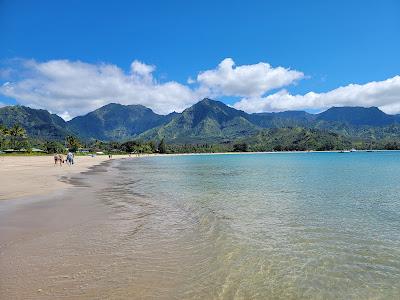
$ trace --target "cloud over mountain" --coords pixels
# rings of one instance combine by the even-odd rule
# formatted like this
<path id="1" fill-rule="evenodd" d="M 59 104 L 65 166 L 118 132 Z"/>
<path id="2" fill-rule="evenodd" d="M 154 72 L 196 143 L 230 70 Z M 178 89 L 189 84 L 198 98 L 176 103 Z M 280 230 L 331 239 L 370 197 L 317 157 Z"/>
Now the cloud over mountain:
<path id="1" fill-rule="evenodd" d="M 130 72 L 126 73 L 117 66 L 110 64 L 91 64 L 78 61 L 60 60 L 54 60 L 46 62 L 28 61 L 24 60 L 19 62 L 15 67 L 19 70 L 20 77 L 1 86 L 0 91 L 3 95 L 16 99 L 17 103 L 37 108 L 45 108 L 66 118 L 86 113 L 94 109 L 111 102 L 117 102 L 123 104 L 140 104 L 150 107 L 158 113 L 167 113 L 173 110 L 182 110 L 193 103 L 200 97 L 195 91 L 186 86 L 174 81 L 158 82 L 153 76 L 155 67 L 136 61 L 132 62 Z"/>
<path id="2" fill-rule="evenodd" d="M 263 97 L 245 98 L 234 104 L 234 107 L 249 112 L 277 111 L 288 110 L 311 109 L 325 109 L 334 106 L 365 106 L 363 107 L 377 106 L 387 113 L 398 113 L 400 110 L 400 75 L 381 81 L 374 81 L 362 85 L 356 84 L 352 84 L 329 91 L 325 93 L 318 93 L 310 92 L 304 95 L 292 95 L 285 90 Z"/>
<path id="3" fill-rule="evenodd" d="M 0 94 L 15 99 L 17 103 L 35 108 L 43 108 L 59 115 L 67 120 L 75 116 L 84 114 L 111 102 L 123 104 L 142 104 L 161 114 L 165 114 L 174 111 L 181 111 L 204 97 L 216 98 L 229 96 L 238 100 L 233 107 L 249 112 L 276 111 L 299 109 L 315 109 L 320 110 L 334 106 L 376 106 L 388 113 L 400 113 L 400 75 L 382 81 L 370 82 L 362 85 L 352 84 L 323 93 L 310 92 L 303 95 L 292 95 L 285 88 L 306 77 L 302 72 L 279 66 L 274 67 L 265 62 L 247 65 L 236 65 L 232 58 L 226 58 L 213 69 L 201 71 L 186 84 L 173 81 L 159 81 L 155 75 L 156 67 L 136 60 L 132 62 L 128 72 L 115 65 L 104 63 L 92 64 L 79 61 L 55 60 L 40 62 L 33 60 L 14 60 L 12 64 L 0 69 L 1 79 L 7 81 L 0 86 Z"/>

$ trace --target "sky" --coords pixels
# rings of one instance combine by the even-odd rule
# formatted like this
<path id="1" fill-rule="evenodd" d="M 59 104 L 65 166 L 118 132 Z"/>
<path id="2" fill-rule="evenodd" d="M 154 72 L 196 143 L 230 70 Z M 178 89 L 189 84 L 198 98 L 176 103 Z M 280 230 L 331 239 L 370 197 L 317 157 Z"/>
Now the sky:
<path id="1" fill-rule="evenodd" d="M 125 104 L 142 104 L 161 114 L 180 111 L 206 97 L 222 101 L 236 108 L 249 112 L 300 110 L 318 112 L 333 106 L 376 106 L 391 114 L 400 113 L 400 0 L 360 1 L 353 0 L 256 1 L 117 1 L 46 1 L 0 0 L 0 106 L 17 104 L 46 109 L 67 119 L 84 114 L 110 102 Z"/>

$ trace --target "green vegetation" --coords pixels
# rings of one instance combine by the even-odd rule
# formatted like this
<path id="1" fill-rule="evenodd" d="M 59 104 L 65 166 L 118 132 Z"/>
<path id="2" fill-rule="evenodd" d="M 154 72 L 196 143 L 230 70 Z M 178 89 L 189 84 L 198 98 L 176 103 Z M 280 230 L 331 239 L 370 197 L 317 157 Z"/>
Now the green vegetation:
<path id="1" fill-rule="evenodd" d="M 237 143 L 233 145 L 233 151 L 236 152 L 247 152 L 249 149 L 248 144 L 244 142 L 240 143 Z"/>
<path id="2" fill-rule="evenodd" d="M 159 153 L 165 154 L 166 152 L 167 154 L 167 150 L 166 145 L 164 139 L 165 138 L 162 138 L 158 146 L 158 149 Z"/>
<path id="3" fill-rule="evenodd" d="M 246 113 L 227 106 L 221 102 L 208 99 L 204 99 L 181 113 L 176 115 L 172 120 L 162 126 L 151 129 L 139 135 L 139 138 L 146 140 L 160 140 L 165 137 L 165 141 L 171 144 L 218 144 L 231 141 L 240 138 L 256 134 L 261 128 L 248 120 Z"/>
<path id="4" fill-rule="evenodd" d="M 79 141 L 75 136 L 70 135 L 66 137 L 66 145 L 69 150 L 75 152 L 81 147 L 81 143 Z"/>
<path id="5" fill-rule="evenodd" d="M 24 128 L 27 134 L 31 138 L 38 138 L 42 140 L 63 140 L 67 135 L 71 133 L 68 128 L 67 123 L 60 117 L 54 114 L 50 114 L 47 110 L 35 109 L 23 106 L 8 106 L 0 108 L 0 124 L 9 128 L 17 124 Z"/>
<path id="6" fill-rule="evenodd" d="M 65 152 L 65 149 L 64 145 L 59 142 L 53 141 L 45 141 L 43 144 L 43 150 L 48 153 L 61 153 Z"/>
<path id="7" fill-rule="evenodd" d="M 25 129 L 18 124 L 14 124 L 11 128 L 8 129 L 8 134 L 10 137 L 10 143 L 13 148 L 15 148 L 22 147 L 26 145 L 26 138 L 27 138 Z"/>
<path id="8" fill-rule="evenodd" d="M 9 106 L 0 108 L 0 150 L 14 149 L 23 153 L 39 149 L 48 153 L 63 152 L 69 149 L 78 153 L 184 153 L 267 151 L 275 151 L 338 150 L 354 148 L 359 149 L 385 149 L 396 150 L 400 149 L 400 115 L 388 115 L 376 108 L 346 107 L 333 107 L 320 114 L 312 114 L 302 111 L 250 114 L 237 110 L 218 101 L 204 99 L 180 113 L 173 113 L 166 116 L 159 115 L 142 105 L 130 105 L 110 104 L 102 107 L 84 116 L 77 117 L 67 122 L 59 117 L 44 110 L 39 110 L 21 106 Z"/>
<path id="9" fill-rule="evenodd" d="M 169 121 L 172 115 L 165 116 L 156 114 L 152 110 L 141 105 L 129 105 L 125 106 L 120 104 L 111 103 L 85 115 L 77 117 L 68 122 L 68 128 L 82 139 L 95 139 L 107 141 L 116 140 L 128 140 L 147 130 L 163 124 Z"/>
<path id="10" fill-rule="evenodd" d="M 154 142 L 145 142 L 137 141 L 133 140 L 135 141 L 128 141 L 121 144 L 114 143 L 114 148 L 111 150 L 115 152 L 134 153 L 156 153 L 157 149 Z"/>
<path id="11" fill-rule="evenodd" d="M 26 131 L 22 126 L 18 124 L 14 124 L 13 126 L 8 128 L 4 125 L 0 125 L 0 149 L 6 149 L 10 148 L 15 149 L 25 149 L 30 147 L 27 136 Z"/>
<path id="12" fill-rule="evenodd" d="M 205 143 L 207 144 L 168 144 L 167 147 L 167 153 L 172 153 L 170 154 L 179 153 L 214 153 L 229 152 L 233 151 L 231 145 L 227 144 L 209 144 Z"/>
<path id="13" fill-rule="evenodd" d="M 260 132 L 249 140 L 251 151 L 303 151 L 310 150 L 323 151 L 348 149 L 352 148 L 352 144 L 350 140 L 336 133 L 328 132 L 314 129 L 310 129 L 298 127 L 293 128 L 281 128 L 267 129 Z"/>

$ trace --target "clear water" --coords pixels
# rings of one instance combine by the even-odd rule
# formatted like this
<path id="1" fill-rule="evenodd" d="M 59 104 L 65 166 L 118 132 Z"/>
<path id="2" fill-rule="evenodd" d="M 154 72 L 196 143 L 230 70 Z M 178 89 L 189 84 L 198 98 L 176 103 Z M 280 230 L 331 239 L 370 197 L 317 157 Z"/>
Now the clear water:
<path id="1" fill-rule="evenodd" d="M 127 284 L 131 288 L 141 292 L 140 296 L 153 298 L 246 299 L 306 299 L 398 299 L 400 295 L 400 152 L 381 152 L 376 153 L 313 153 L 281 154 L 207 155 L 156 157 L 118 161 L 113 164 L 114 174 L 101 190 L 101 200 L 114 211 L 115 217 L 111 223 L 119 235 L 116 277 L 124 278 L 128 274 L 133 274 Z"/>

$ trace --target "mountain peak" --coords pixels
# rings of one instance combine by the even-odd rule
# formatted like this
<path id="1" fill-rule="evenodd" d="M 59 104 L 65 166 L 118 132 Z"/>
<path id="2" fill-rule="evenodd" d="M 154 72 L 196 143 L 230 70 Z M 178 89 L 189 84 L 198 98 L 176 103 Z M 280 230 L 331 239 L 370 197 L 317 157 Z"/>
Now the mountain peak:
<path id="1" fill-rule="evenodd" d="M 222 102 L 205 98 L 184 110 L 181 114 L 177 114 L 170 122 L 160 127 L 143 134 L 139 137 L 146 139 L 155 139 L 166 138 L 167 141 L 182 142 L 182 143 L 218 141 L 229 140 L 233 140 L 239 137 L 249 136 L 256 133 L 260 128 L 256 125 L 251 123 L 248 119 L 248 114 L 228 106 Z"/>
<path id="2" fill-rule="evenodd" d="M 170 120 L 172 116 L 159 115 L 155 113 L 149 108 L 142 105 L 126 105 L 115 103 L 110 103 L 95 110 L 83 116 L 79 116 L 74 118 L 68 122 L 70 128 L 81 137 L 86 138 L 94 138 L 102 140 L 110 140 L 114 139 L 121 140 L 132 138 L 147 130 L 158 126 Z"/>
<path id="3" fill-rule="evenodd" d="M 201 100 L 193 105 L 194 106 L 206 105 L 207 106 L 227 106 L 227 105 L 220 101 L 214 100 L 209 98 L 205 98 Z"/>
<path id="4" fill-rule="evenodd" d="M 198 102 L 192 106 L 188 108 L 182 113 L 184 116 L 192 118 L 193 122 L 196 124 L 205 118 L 217 119 L 220 121 L 224 120 L 225 121 L 231 119 L 235 117 L 247 115 L 245 112 L 240 111 L 228 106 L 220 101 L 213 100 L 208 98 L 204 98 L 204 99 Z"/>
<path id="5" fill-rule="evenodd" d="M 150 110 L 152 109 L 148 108 L 147 107 L 140 104 L 134 104 L 126 105 L 118 103 L 113 102 L 108 104 L 107 104 L 95 110 L 99 110 L 116 109 L 134 108 L 139 109 Z"/>
<path id="6" fill-rule="evenodd" d="M 378 107 L 374 106 L 369 107 L 355 106 L 334 106 L 330 108 L 325 111 L 354 111 L 375 111 L 383 113 Z"/>
<path id="7" fill-rule="evenodd" d="M 394 122 L 394 116 L 386 114 L 377 107 L 332 107 L 327 110 L 317 115 L 317 119 L 327 121 L 340 122 L 344 122 L 353 125 L 363 125 L 382 126 L 390 124 Z"/>

